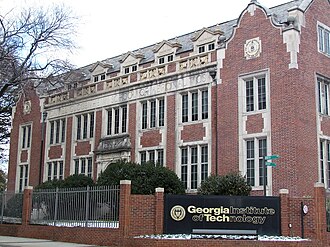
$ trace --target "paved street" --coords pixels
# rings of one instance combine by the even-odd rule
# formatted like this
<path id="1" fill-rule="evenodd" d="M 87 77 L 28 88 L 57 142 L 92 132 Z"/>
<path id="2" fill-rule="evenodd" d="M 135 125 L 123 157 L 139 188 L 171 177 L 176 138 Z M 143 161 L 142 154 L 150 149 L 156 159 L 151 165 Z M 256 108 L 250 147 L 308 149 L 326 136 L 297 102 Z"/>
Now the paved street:
<path id="1" fill-rule="evenodd" d="M 95 245 L 77 244 L 74 243 L 58 242 L 50 240 L 38 239 L 26 238 L 14 237 L 4 236 L 0 236 L 0 247 L 96 247 Z"/>

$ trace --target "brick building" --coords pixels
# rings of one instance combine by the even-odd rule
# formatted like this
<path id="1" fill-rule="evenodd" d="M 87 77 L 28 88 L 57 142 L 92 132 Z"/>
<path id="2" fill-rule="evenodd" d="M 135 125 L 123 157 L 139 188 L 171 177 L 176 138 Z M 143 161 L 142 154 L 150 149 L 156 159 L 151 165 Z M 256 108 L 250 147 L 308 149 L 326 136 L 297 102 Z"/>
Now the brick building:
<path id="1" fill-rule="evenodd" d="M 14 110 L 13 115 L 8 182 L 8 189 L 19 191 L 27 185 L 35 185 L 54 178 L 61 179 L 75 173 L 82 173 L 94 178 L 114 160 L 122 158 L 138 162 L 154 161 L 173 169 L 184 183 L 188 192 L 194 192 L 202 180 L 211 174 L 225 174 L 231 171 L 240 171 L 253 187 L 253 195 L 263 194 L 263 156 L 276 154 L 280 156 L 275 167 L 267 166 L 267 195 L 277 195 L 280 188 L 288 188 L 293 195 L 310 196 L 315 182 L 323 182 L 326 188 L 330 188 L 330 120 L 329 116 L 330 54 L 330 2 L 326 0 L 295 0 L 269 9 L 252 0 L 237 19 L 206 28 L 79 68 L 74 74 L 80 80 L 44 90 L 27 90 L 20 98 Z"/>

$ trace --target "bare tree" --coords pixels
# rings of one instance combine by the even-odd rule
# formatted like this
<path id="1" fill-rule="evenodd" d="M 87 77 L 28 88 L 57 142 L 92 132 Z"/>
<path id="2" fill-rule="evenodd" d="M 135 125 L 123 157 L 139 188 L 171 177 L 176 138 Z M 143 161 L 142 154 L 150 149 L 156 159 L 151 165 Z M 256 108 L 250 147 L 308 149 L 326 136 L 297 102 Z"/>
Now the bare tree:
<path id="1" fill-rule="evenodd" d="M 71 52 L 76 48 L 74 40 L 76 32 L 77 17 L 72 15 L 71 10 L 62 5 L 54 5 L 46 9 L 39 7 L 28 8 L 21 11 L 15 12 L 15 9 L 6 14 L 2 14 L 0 9 L 0 144 L 8 142 L 11 111 L 18 94 L 22 91 L 27 83 L 34 86 L 44 85 L 49 83 L 54 84 L 59 82 L 59 75 L 70 71 L 73 67 L 69 62 L 62 58 L 67 52 Z M 3 158 L 3 152 L 1 145 L 0 146 L 0 158 Z"/>

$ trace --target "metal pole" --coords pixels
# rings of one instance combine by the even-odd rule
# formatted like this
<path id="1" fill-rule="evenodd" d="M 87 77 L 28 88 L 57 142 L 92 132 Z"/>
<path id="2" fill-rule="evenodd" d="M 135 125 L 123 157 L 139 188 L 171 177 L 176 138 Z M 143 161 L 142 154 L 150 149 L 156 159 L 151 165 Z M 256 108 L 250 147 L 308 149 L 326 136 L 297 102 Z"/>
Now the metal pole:
<path id="1" fill-rule="evenodd" d="M 301 234 L 302 236 L 300 237 L 304 238 L 304 217 L 303 206 L 303 202 L 301 202 L 301 211 L 300 209 L 301 215 Z"/>
<path id="2" fill-rule="evenodd" d="M 263 159 L 263 182 L 264 196 L 267 196 L 266 186 L 267 178 L 266 179 L 267 172 L 266 167 L 267 169 L 266 163 L 265 156 Z"/>
<path id="3" fill-rule="evenodd" d="M 56 226 L 57 217 L 58 209 L 58 199 L 59 189 L 57 186 L 56 190 L 55 201 L 55 205 L 54 220 L 54 226 Z"/>
<path id="4" fill-rule="evenodd" d="M 90 193 L 89 195 L 90 191 L 90 187 L 88 186 L 87 185 L 86 198 L 86 205 L 85 220 L 85 227 L 88 227 L 89 209 L 89 199 Z"/>

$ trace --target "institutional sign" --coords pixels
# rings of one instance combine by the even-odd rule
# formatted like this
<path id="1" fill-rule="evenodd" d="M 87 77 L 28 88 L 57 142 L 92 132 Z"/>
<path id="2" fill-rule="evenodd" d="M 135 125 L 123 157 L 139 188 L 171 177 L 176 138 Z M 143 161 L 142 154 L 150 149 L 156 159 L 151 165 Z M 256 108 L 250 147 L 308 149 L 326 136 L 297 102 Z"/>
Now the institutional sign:
<path id="1" fill-rule="evenodd" d="M 196 230 L 200 232 L 217 229 L 240 230 L 256 230 L 257 234 L 280 235 L 280 202 L 278 197 L 235 196 L 223 196 L 177 195 L 165 195 L 164 232 L 173 234 L 178 233 L 182 233 L 189 234 Z"/>

